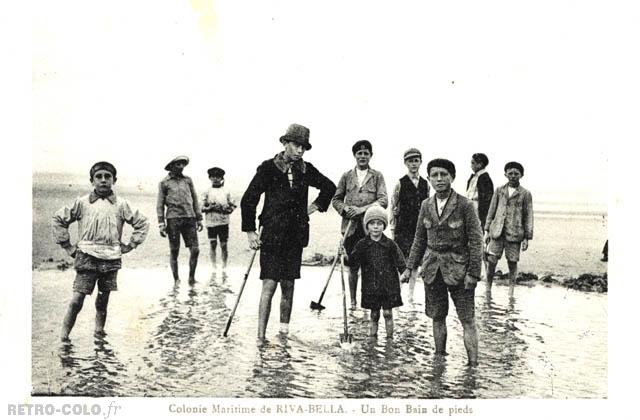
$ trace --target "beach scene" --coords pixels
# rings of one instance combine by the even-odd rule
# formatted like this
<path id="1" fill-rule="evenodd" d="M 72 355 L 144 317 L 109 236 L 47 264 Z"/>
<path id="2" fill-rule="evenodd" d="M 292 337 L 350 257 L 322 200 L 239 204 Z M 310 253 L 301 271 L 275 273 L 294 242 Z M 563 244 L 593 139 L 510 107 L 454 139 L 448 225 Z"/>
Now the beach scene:
<path id="1" fill-rule="evenodd" d="M 167 397 L 349 399 L 492 399 L 535 400 L 535 410 L 492 410 L 491 417 L 547 414 L 537 408 L 541 401 L 575 399 L 612 401 L 611 381 L 614 343 L 609 341 L 615 319 L 609 312 L 609 266 L 602 249 L 610 238 L 617 254 L 624 248 L 608 228 L 621 223 L 614 210 L 624 203 L 611 188 L 614 153 L 620 116 L 610 92 L 625 91 L 633 66 L 618 65 L 611 56 L 626 46 L 616 38 L 628 26 L 612 24 L 624 16 L 635 29 L 634 17 L 612 7 L 563 1 L 532 6 L 489 2 L 240 2 L 192 0 L 181 2 L 143 1 L 97 5 L 90 2 L 42 2 L 32 11 L 31 99 L 32 104 L 31 193 L 31 264 L 24 264 L 32 300 L 10 325 L 31 332 L 26 347 L 12 350 L 30 369 L 14 364 L 15 375 L 28 376 L 30 397 L 148 397 L 159 404 Z M 333 207 L 311 214 L 309 244 L 303 251 L 300 278 L 296 280 L 288 335 L 279 332 L 280 289 L 274 294 L 265 342 L 259 341 L 260 265 L 243 230 L 240 206 L 230 215 L 227 271 L 211 265 L 207 229 L 198 232 L 199 256 L 194 285 L 188 282 L 189 251 L 182 244 L 177 262 L 182 282 L 173 284 L 168 239 L 161 236 L 155 200 L 168 163 L 177 156 L 189 157 L 183 173 L 191 178 L 199 199 L 212 186 L 207 169 L 224 168 L 224 185 L 238 205 L 260 165 L 293 144 L 305 152 L 302 158 L 335 184 L 358 164 L 352 146 L 366 139 L 369 167 L 382 174 L 389 197 L 408 170 L 404 153 L 416 147 L 422 159 L 418 174 L 427 179 L 427 162 L 440 157 L 455 165 L 444 175 L 456 193 L 466 196 L 475 154 L 484 154 L 494 190 L 507 184 L 507 162 L 520 162 L 521 186 L 532 194 L 534 235 L 520 256 L 513 294 L 509 293 L 507 261 L 501 257 L 491 290 L 483 279 L 477 283 L 474 302 L 478 341 L 478 366 L 469 366 L 462 326 L 449 300 L 447 355 L 436 354 L 432 320 L 426 316 L 424 282 L 418 277 L 412 304 L 402 284 L 402 306 L 393 309 L 394 335 L 387 339 L 382 318 L 378 337 L 369 337 L 370 312 L 360 307 L 346 311 L 347 328 L 354 340 L 351 348 L 342 347 L 343 305 L 340 265 L 329 275 L 341 239 L 341 216 Z M 109 295 L 105 334 L 94 335 L 96 292 L 86 298 L 68 340 L 61 340 L 63 320 L 73 298 L 74 261 L 54 240 L 51 224 L 54 213 L 92 191 L 90 167 L 103 160 L 113 165 L 113 190 L 146 216 L 150 228 L 145 242 L 123 257 L 116 290 Z M 297 141 L 282 139 L 293 123 L 309 128 Z M 322 311 L 312 310 L 328 280 Z M 578 417 L 593 410 L 591 402 L 579 405 Z M 125 224 L 121 241 L 126 245 L 133 229 Z M 610 268 L 614 283 L 623 279 L 614 263 Z M 71 244 L 76 244 L 78 226 L 70 225 Z M 237 300 L 238 304 L 226 337 L 223 333 Z M 318 196 L 318 190 L 309 187 L 308 204 Z M 613 357 L 614 362 L 631 363 L 627 357 Z"/>
<path id="2" fill-rule="evenodd" d="M 146 242 L 125 257 L 118 279 L 118 291 L 111 294 L 105 337 L 93 336 L 94 297 L 88 297 L 68 343 L 59 342 L 60 327 L 71 295 L 74 273 L 72 260 L 51 239 L 50 222 L 53 212 L 89 190 L 87 186 L 59 182 L 52 184 L 46 180 L 73 180 L 72 176 L 34 175 L 33 209 L 32 395 L 231 397 L 376 398 L 607 398 L 607 263 L 600 261 L 607 234 L 606 213 L 589 206 L 548 205 L 535 203 L 536 236 L 520 261 L 521 278 L 511 299 L 506 282 L 497 278 L 489 295 L 482 281 L 476 289 L 476 319 L 479 335 L 479 367 L 467 368 L 460 324 L 450 313 L 448 355 L 443 361 L 434 356 L 431 322 L 425 315 L 423 283 L 418 279 L 414 304 L 405 304 L 394 311 L 396 330 L 392 340 L 382 336 L 372 342 L 368 337 L 368 310 L 349 311 L 349 328 L 354 337 L 355 347 L 349 351 L 341 349 L 342 307 L 339 266 L 334 272 L 323 300 L 325 311 L 311 311 L 310 302 L 319 300 L 340 236 L 340 218 L 334 210 L 312 215 L 310 246 L 304 251 L 301 278 L 296 281 L 291 329 L 286 337 L 278 333 L 278 308 L 273 307 L 265 344 L 256 345 L 257 308 L 261 285 L 257 260 L 251 271 L 227 337 L 221 337 L 252 253 L 240 228 L 240 211 L 232 213 L 229 244 L 230 262 L 225 280 L 219 270 L 213 276 L 205 230 L 199 236 L 201 252 L 195 285 L 174 285 L 168 264 L 169 252 L 166 238 L 162 238 L 153 224 Z M 118 193 L 135 203 L 146 216 L 155 214 L 155 193 L 125 187 Z M 179 262 L 182 274 L 188 270 L 188 251 L 183 247 Z M 500 260 L 498 270 L 508 273 L 504 259 Z M 589 352 L 575 352 L 576 348 L 589 348 Z"/>

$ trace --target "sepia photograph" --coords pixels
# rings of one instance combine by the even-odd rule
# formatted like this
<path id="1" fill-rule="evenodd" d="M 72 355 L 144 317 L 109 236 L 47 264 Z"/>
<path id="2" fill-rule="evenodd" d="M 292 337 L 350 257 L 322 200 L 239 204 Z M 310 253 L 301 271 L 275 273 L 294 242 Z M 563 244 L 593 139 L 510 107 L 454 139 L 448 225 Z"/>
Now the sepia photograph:
<path id="1" fill-rule="evenodd" d="M 23 322 L 28 324 L 28 397 L 46 405 L 68 400 L 86 403 L 91 415 L 113 416 L 109 401 L 126 402 L 129 396 L 165 415 L 421 415 L 501 417 L 484 403 L 503 401 L 514 416 L 516 400 L 546 404 L 570 400 L 586 413 L 585 402 L 603 403 L 611 397 L 610 335 L 609 258 L 612 145 L 607 137 L 613 97 L 605 81 L 619 51 L 607 43 L 628 34 L 635 15 L 599 2 L 327 2 L 186 0 L 171 2 L 34 2 L 31 12 L 31 274 L 23 274 L 30 301 Z M 613 260 L 621 247 L 612 239 Z M 611 29 L 604 41 L 600 23 Z M 9 405 L 9 415 L 24 408 Z"/>

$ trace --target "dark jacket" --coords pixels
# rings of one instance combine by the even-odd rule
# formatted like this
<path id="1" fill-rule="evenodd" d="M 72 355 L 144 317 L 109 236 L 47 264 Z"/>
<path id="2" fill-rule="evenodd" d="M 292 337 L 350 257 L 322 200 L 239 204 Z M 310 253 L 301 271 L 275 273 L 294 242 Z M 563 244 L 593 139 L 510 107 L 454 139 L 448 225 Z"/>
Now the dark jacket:
<path id="1" fill-rule="evenodd" d="M 415 269 L 422 261 L 422 274 L 425 284 L 431 284 L 435 279 L 438 269 L 441 270 L 445 283 L 452 286 L 463 285 L 466 273 L 479 279 L 481 271 L 483 236 L 479 221 L 472 203 L 467 199 L 452 190 L 451 195 L 444 209 L 441 218 L 437 215 L 435 195 L 424 201 L 421 207 L 415 237 L 407 263 L 408 268 Z"/>
<path id="2" fill-rule="evenodd" d="M 241 200 L 242 232 L 256 231 L 255 215 L 257 206 L 263 193 L 265 194 L 264 204 L 259 218 L 262 228 L 261 241 L 264 247 L 280 247 L 287 244 L 304 247 L 308 245 L 309 239 L 309 218 L 307 213 L 308 201 L 308 187 L 313 186 L 321 191 L 314 203 L 320 212 L 326 211 L 336 190 L 335 184 L 321 173 L 311 164 L 301 160 L 292 165 L 293 183 L 291 187 L 286 173 L 281 166 L 281 154 L 274 158 L 264 161 L 257 169 L 256 173 L 244 194 Z"/>
<path id="3" fill-rule="evenodd" d="M 408 176 L 406 175 L 400 179 L 400 188 L 397 202 L 392 210 L 394 214 L 395 221 L 394 240 L 408 258 L 409 253 L 414 237 L 420 208 L 423 201 L 429 197 L 429 187 L 428 182 L 420 176 L 417 188 Z"/>
<path id="4" fill-rule="evenodd" d="M 481 227 L 485 227 L 484 226 L 491 201 L 494 191 L 494 187 L 491 179 L 488 173 L 485 172 L 479 176 L 477 182 L 476 186 L 478 195 L 478 215 L 481 223 Z M 469 179 L 467 183 L 467 190 L 472 177 L 473 179 L 474 174 L 472 174 Z"/>
<path id="5" fill-rule="evenodd" d="M 369 295 L 382 295 L 387 296 L 400 294 L 400 289 L 399 274 L 405 270 L 406 266 L 404 257 L 400 249 L 393 240 L 389 239 L 383 234 L 379 241 L 374 241 L 368 236 L 360 240 L 355 246 L 353 252 L 349 255 L 350 267 L 356 267 L 360 266 L 362 270 L 362 294 Z"/>

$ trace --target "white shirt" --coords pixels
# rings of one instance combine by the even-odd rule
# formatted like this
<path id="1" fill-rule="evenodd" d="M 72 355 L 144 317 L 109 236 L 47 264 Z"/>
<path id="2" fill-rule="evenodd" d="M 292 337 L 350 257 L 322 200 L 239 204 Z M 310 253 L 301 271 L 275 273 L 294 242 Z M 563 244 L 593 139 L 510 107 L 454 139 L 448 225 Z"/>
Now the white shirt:
<path id="1" fill-rule="evenodd" d="M 509 198 L 512 196 L 517 189 L 518 188 L 515 188 L 508 186 L 508 194 Z"/>
<path id="2" fill-rule="evenodd" d="M 439 217 L 440 216 L 441 216 L 445 206 L 448 201 L 449 197 L 445 198 L 446 199 L 441 199 L 436 196 L 436 209 Z"/>
<path id="3" fill-rule="evenodd" d="M 368 169 L 362 170 L 356 168 L 356 173 L 359 187 L 362 187 L 363 184 L 367 174 L 368 174 Z"/>
<path id="4" fill-rule="evenodd" d="M 468 199 L 474 201 L 478 202 L 477 182 L 480 175 L 486 173 L 486 169 L 483 168 L 474 174 L 471 179 L 467 190 L 466 195 Z"/>

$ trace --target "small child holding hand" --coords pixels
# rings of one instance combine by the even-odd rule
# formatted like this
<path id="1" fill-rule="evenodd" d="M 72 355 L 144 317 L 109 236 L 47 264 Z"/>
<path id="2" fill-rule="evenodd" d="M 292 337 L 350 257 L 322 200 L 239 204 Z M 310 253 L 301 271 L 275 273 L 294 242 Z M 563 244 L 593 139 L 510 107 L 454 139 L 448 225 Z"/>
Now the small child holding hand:
<path id="1" fill-rule="evenodd" d="M 399 274 L 405 270 L 406 264 L 402 252 L 396 243 L 383 234 L 388 223 L 386 209 L 376 205 L 369 208 L 365 213 L 363 223 L 367 236 L 357 242 L 353 250 L 348 256 L 351 267 L 362 267 L 361 307 L 371 310 L 370 337 L 377 336 L 380 309 L 382 308 L 388 338 L 393 337 L 393 319 L 392 308 L 404 305 L 401 298 Z"/>

